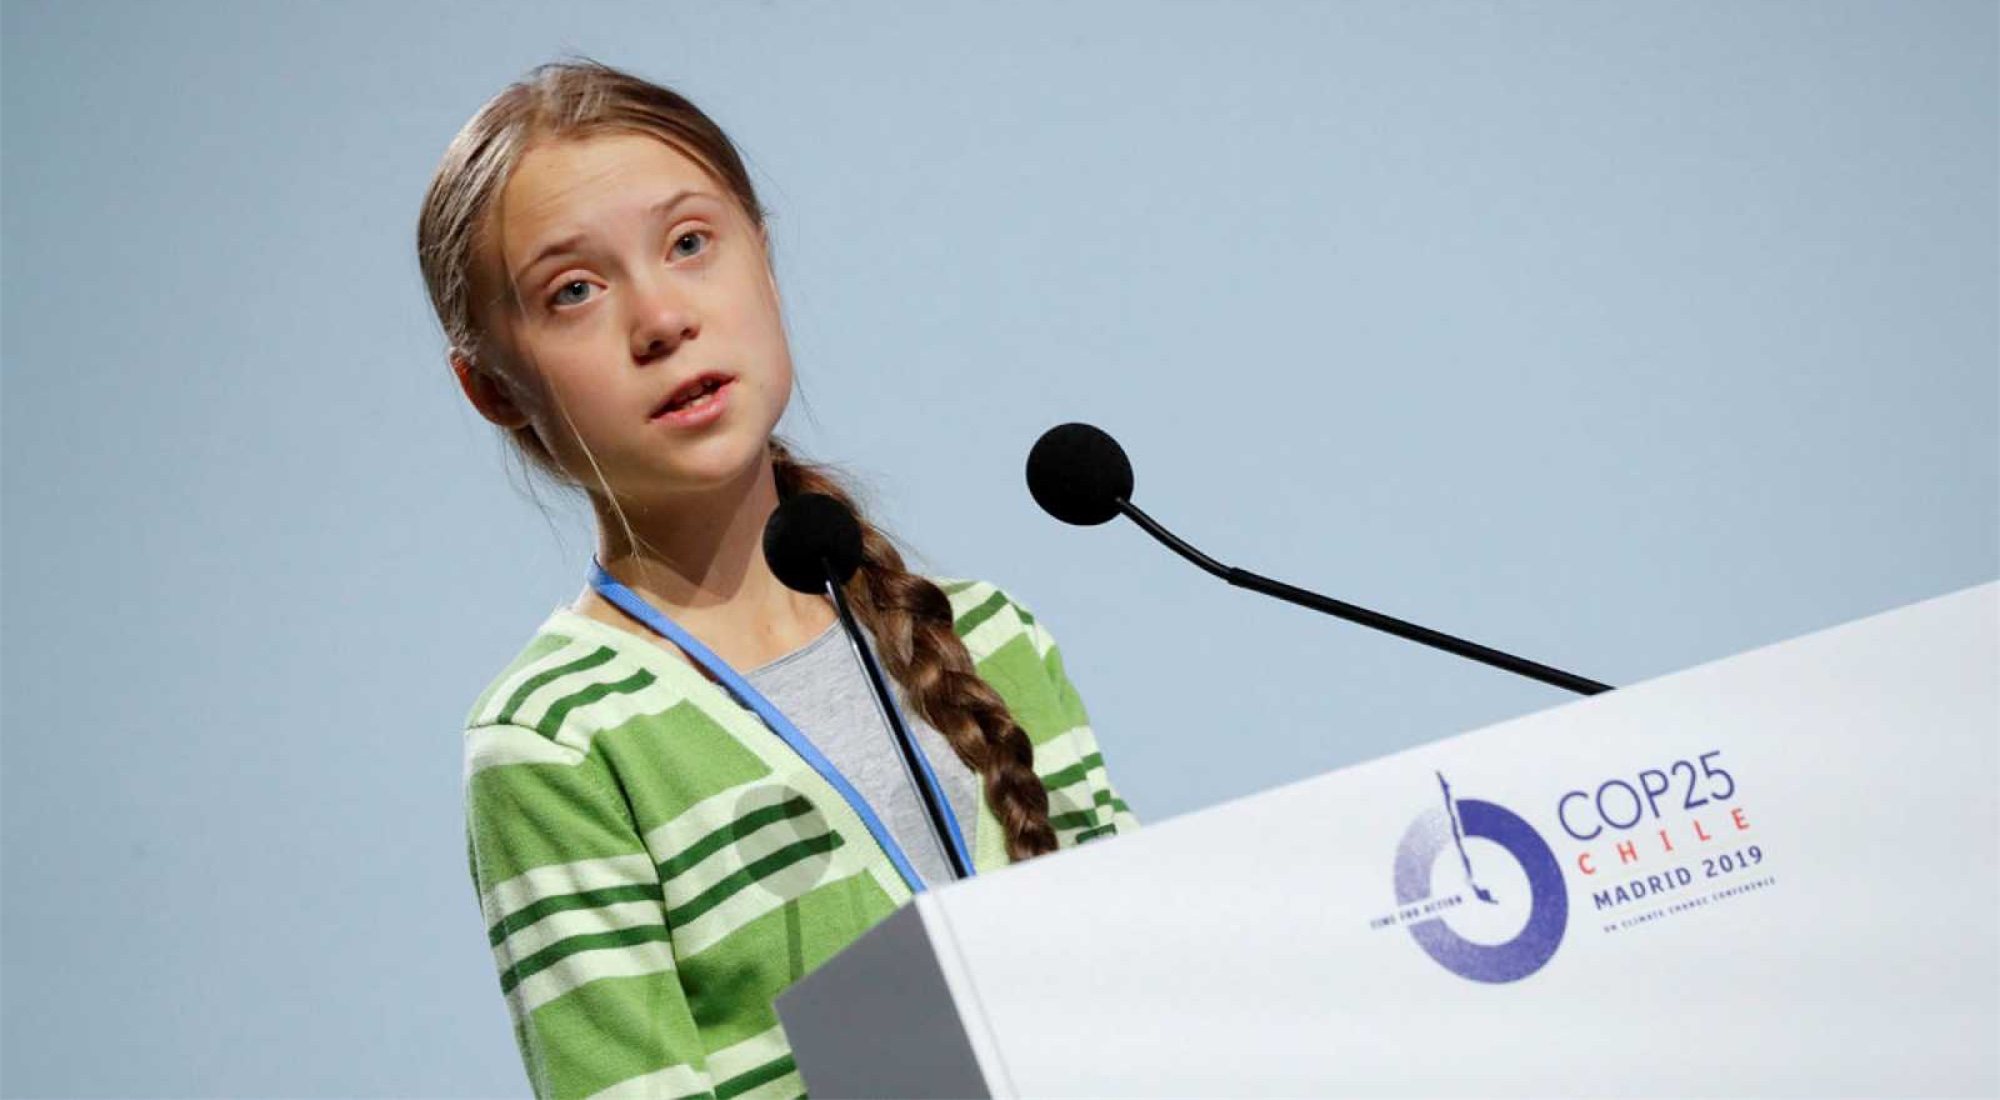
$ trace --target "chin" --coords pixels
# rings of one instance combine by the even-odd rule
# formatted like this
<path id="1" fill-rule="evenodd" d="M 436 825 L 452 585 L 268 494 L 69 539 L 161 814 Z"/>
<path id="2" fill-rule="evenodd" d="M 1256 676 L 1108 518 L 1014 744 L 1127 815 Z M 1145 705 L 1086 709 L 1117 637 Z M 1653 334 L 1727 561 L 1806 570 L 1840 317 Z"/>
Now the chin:
<path id="1" fill-rule="evenodd" d="M 676 449 L 676 453 L 660 457 L 647 464 L 639 476 L 646 484 L 669 487 L 672 493 L 715 491 L 738 485 L 758 471 L 766 459 L 768 451 L 765 438 L 702 440 L 694 446 Z"/>

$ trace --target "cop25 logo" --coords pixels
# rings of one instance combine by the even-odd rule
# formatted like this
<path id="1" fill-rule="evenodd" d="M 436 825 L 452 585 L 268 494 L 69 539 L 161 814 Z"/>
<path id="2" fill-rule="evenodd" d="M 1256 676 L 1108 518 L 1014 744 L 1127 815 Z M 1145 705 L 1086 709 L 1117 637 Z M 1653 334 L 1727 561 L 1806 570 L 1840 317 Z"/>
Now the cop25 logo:
<path id="1" fill-rule="evenodd" d="M 1428 956 L 1454 973 L 1471 980 L 1492 983 L 1514 982 L 1543 968 L 1559 947 L 1567 926 L 1568 899 L 1559 864 L 1550 847 L 1524 819 L 1500 805 L 1475 799 L 1453 799 L 1447 781 L 1438 773 L 1443 805 L 1420 814 L 1405 831 L 1396 854 L 1394 877 L 1399 910 L 1417 916 L 1403 925 Z M 1491 847 L 1475 846 L 1488 870 L 1488 883 L 1480 883 L 1465 842 L 1473 838 L 1487 841 L 1511 858 L 1518 870 L 1500 865 Z M 1464 930 L 1520 927 L 1503 942 L 1484 942 L 1453 929 L 1454 921 Z M 1458 858 L 1440 874 L 1437 861 L 1451 848 Z M 1459 870 L 1463 875 L 1463 890 L 1450 892 Z"/>

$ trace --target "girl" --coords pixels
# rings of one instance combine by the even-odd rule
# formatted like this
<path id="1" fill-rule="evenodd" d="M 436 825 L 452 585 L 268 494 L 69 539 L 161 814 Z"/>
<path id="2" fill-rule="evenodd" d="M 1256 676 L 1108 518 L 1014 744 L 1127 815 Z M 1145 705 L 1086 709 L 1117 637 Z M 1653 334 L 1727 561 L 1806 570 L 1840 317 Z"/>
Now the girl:
<path id="1" fill-rule="evenodd" d="M 763 211 L 732 143 L 708 117 L 676 93 L 591 61 L 544 64 L 485 104 L 451 143 L 424 199 L 418 230 L 419 262 L 464 395 L 538 470 L 588 496 L 598 532 L 590 583 L 570 606 L 558 607 L 470 708 L 465 733 L 468 859 L 525 1067 L 537 1096 L 792 1097 L 805 1092 L 771 1000 L 926 886 L 950 877 L 827 599 L 788 590 L 769 573 L 759 545 L 763 526 L 781 498 L 809 490 L 852 500 L 830 472 L 797 459 L 772 433 L 788 401 L 793 373 Z M 1025 608 L 988 584 L 922 578 L 864 518 L 864 564 L 844 588 L 895 685 L 951 815 L 951 842 L 979 872 L 1138 826 L 1109 783 L 1092 732 L 1049 633 Z"/>

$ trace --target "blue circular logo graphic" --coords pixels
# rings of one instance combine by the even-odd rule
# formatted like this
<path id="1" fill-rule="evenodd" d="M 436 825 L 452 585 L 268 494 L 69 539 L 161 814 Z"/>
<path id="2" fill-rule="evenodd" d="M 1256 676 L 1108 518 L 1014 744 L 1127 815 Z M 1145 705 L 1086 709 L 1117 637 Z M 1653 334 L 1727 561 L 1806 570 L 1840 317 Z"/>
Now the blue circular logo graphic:
<path id="1" fill-rule="evenodd" d="M 1509 941 L 1495 945 L 1472 942 L 1451 929 L 1441 916 L 1414 921 L 1405 927 L 1430 957 L 1459 976 L 1482 982 L 1501 983 L 1519 980 L 1539 970 L 1553 956 L 1566 930 L 1569 903 L 1559 864 L 1550 847 L 1524 819 L 1500 805 L 1474 799 L 1452 800 L 1446 785 L 1445 809 L 1431 809 L 1414 820 L 1399 843 L 1395 867 L 1396 897 L 1402 907 L 1430 898 L 1432 869 L 1440 855 L 1455 845 L 1466 872 L 1468 891 L 1481 902 L 1497 901 L 1473 879 L 1470 861 L 1464 852 L 1463 837 L 1479 837 L 1493 842 L 1510 854 L 1525 874 L 1531 895 L 1529 915 L 1524 927 Z"/>

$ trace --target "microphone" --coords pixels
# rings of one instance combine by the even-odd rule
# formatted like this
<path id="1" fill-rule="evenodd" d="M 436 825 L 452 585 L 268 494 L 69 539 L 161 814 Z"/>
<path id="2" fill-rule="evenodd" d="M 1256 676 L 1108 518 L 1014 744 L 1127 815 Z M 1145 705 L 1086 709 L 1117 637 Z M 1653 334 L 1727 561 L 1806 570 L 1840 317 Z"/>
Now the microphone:
<path id="1" fill-rule="evenodd" d="M 1121 504 L 1131 499 L 1134 481 L 1131 465 L 1123 449 L 1108 434 L 1088 424 L 1066 423 L 1046 431 L 1030 451 L 1026 471 L 1029 490 L 1036 503 L 1055 518 L 1074 525 L 1098 525 L 1118 516 Z"/>
<path id="2" fill-rule="evenodd" d="M 830 581 L 836 587 L 844 584 L 858 568 L 862 558 L 860 527 L 851 512 L 832 497 L 816 493 L 802 493 L 782 501 L 767 520 L 761 545 L 768 565 L 781 582 L 794 591 L 823 595 Z"/>
<path id="3" fill-rule="evenodd" d="M 1177 537 L 1131 503 L 1134 476 L 1126 453 L 1110 435 L 1091 425 L 1067 422 L 1044 433 L 1031 450 L 1025 467 L 1029 490 L 1038 505 L 1058 520 L 1075 525 L 1099 525 L 1123 513 L 1150 535 L 1205 571 L 1230 583 L 1574 692 L 1591 695 L 1613 690 L 1611 686 L 1217 562 Z"/>
<path id="4" fill-rule="evenodd" d="M 868 678 L 880 714 L 899 749 L 905 775 L 922 802 L 934 838 L 955 880 L 972 876 L 969 858 L 952 840 L 943 796 L 896 704 L 884 674 L 863 637 L 843 593 L 843 587 L 862 562 L 861 528 L 849 509 L 833 497 L 817 493 L 799 493 L 782 501 L 767 521 L 761 542 L 767 563 L 778 579 L 793 591 L 831 597 L 851 647 Z"/>

